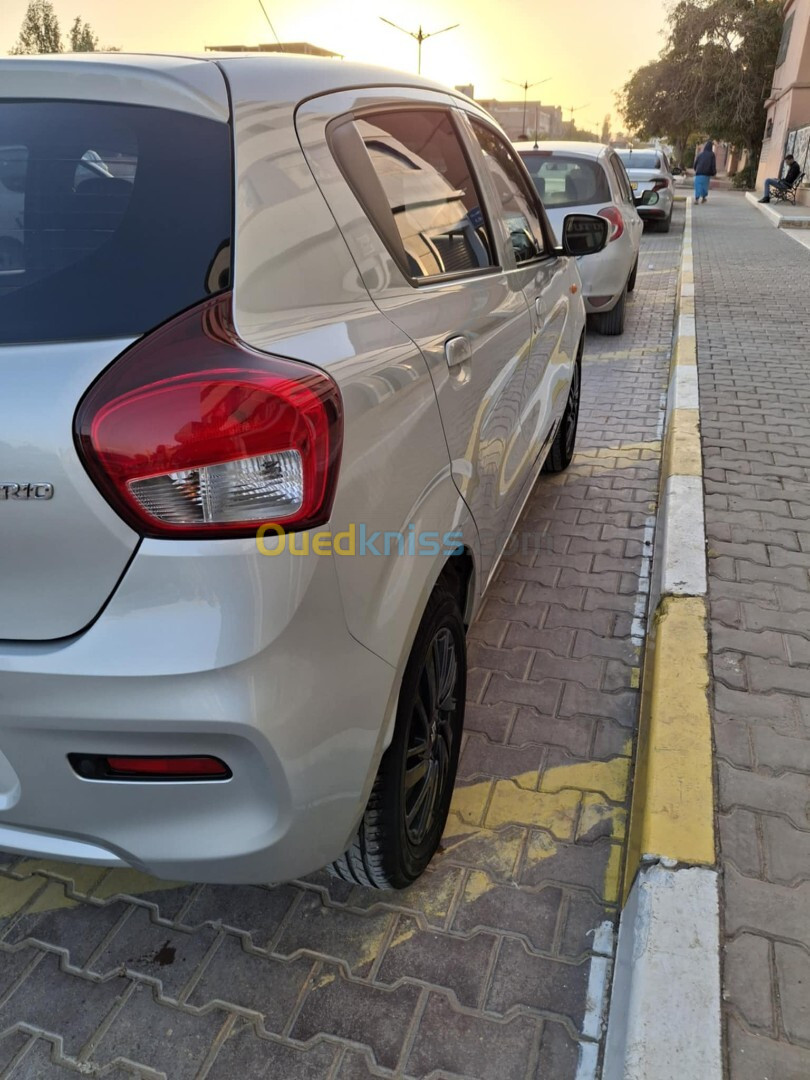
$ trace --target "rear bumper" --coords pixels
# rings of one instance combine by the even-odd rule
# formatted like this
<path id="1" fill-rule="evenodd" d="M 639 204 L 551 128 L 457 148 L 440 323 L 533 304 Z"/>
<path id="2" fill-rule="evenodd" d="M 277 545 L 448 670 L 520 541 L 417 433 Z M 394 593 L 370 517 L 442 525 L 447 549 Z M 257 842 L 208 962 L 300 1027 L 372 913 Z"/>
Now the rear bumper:
<path id="1" fill-rule="evenodd" d="M 598 254 L 585 257 L 577 262 L 582 281 L 582 292 L 587 314 L 610 311 L 618 301 L 625 287 L 637 256 L 627 231 Z M 610 299 L 597 305 L 591 303 L 590 297 L 606 297 Z"/>
<path id="2" fill-rule="evenodd" d="M 146 541 L 105 613 L 86 633 L 70 641 L 41 645 L 0 645 L 0 847 L 33 855 L 102 863 L 124 862 L 159 877 L 214 882 L 259 882 L 300 877 L 341 854 L 363 810 L 397 698 L 396 671 L 347 633 L 332 557 L 281 555 L 263 558 L 249 540 L 210 543 L 179 545 Z M 68 752 L 135 754 L 214 754 L 227 762 L 234 775 L 225 782 L 112 782 L 81 779 L 67 762 Z"/>

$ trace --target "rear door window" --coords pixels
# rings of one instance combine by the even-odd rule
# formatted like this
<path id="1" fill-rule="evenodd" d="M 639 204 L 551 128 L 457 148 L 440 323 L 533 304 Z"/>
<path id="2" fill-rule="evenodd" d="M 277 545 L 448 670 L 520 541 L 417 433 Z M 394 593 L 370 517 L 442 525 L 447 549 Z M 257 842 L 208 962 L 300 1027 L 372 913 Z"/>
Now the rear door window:
<path id="1" fill-rule="evenodd" d="M 484 161 L 492 180 L 500 207 L 500 211 L 508 232 L 516 262 L 521 264 L 543 256 L 545 246 L 541 222 L 535 204 L 536 193 L 532 191 L 523 171 L 511 148 L 493 129 L 475 119 L 470 118 L 471 127 L 484 155 Z"/>
<path id="2" fill-rule="evenodd" d="M 543 151 L 529 151 L 521 155 L 542 201 L 547 208 L 564 208 L 599 203 L 610 202 L 611 196 L 608 181 L 602 166 L 597 160 Z"/>
<path id="3" fill-rule="evenodd" d="M 223 123 L 174 111 L 130 105 L 41 101 L 37 102 L 0 102 L 0 343 L 73 340 L 138 335 L 230 283 L 231 159 L 229 127 Z"/>
<path id="4" fill-rule="evenodd" d="M 476 184 L 449 113 L 439 109 L 395 109 L 365 114 L 354 122 L 394 220 L 401 248 L 399 255 L 410 277 L 418 279 L 476 271 L 493 266 L 492 245 Z"/>

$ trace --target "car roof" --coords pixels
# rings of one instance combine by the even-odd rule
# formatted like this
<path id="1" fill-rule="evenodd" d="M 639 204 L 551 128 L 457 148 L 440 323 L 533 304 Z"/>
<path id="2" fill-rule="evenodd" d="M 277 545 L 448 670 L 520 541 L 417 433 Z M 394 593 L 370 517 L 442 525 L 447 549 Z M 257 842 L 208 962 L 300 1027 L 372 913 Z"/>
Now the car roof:
<path id="1" fill-rule="evenodd" d="M 581 141 L 553 141 L 545 140 L 540 142 L 518 141 L 513 144 L 519 152 L 536 151 L 573 154 L 584 157 L 597 158 L 610 149 L 606 144 Z"/>
<path id="2" fill-rule="evenodd" d="M 338 58 L 325 58 L 294 54 L 226 52 L 160 54 L 95 52 L 0 58 L 0 84 L 3 98 L 48 98 L 119 101 L 123 103 L 163 104 L 162 94 L 167 107 L 182 108 L 182 94 L 218 99 L 212 113 L 221 113 L 222 100 L 226 101 L 222 76 L 217 67 L 227 71 L 231 65 L 239 65 L 240 72 L 246 74 L 252 69 L 261 76 L 263 99 L 273 103 L 297 102 L 307 96 L 367 85 L 417 88 L 450 95 L 468 104 L 474 104 L 458 91 L 423 77 L 378 66 L 348 62 Z M 188 111 L 201 112 L 198 102 L 188 104 Z"/>

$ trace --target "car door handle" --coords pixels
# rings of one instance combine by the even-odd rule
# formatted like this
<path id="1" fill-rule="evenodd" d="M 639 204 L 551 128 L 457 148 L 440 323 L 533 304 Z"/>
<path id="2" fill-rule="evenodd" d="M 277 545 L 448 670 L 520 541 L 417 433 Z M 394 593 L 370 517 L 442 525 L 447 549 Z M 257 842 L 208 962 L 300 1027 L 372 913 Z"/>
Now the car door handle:
<path id="1" fill-rule="evenodd" d="M 471 360 L 472 354 L 469 340 L 464 335 L 460 335 L 448 339 L 445 344 L 445 356 L 448 367 L 452 370 L 458 368 Z"/>

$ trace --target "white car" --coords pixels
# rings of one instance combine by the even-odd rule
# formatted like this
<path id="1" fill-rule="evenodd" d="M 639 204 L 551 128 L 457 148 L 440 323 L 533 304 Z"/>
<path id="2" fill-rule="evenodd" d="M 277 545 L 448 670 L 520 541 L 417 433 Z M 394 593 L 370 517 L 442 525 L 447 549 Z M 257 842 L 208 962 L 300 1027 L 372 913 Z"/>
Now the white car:
<path id="1" fill-rule="evenodd" d="M 606 245 L 608 221 L 570 213 L 555 238 L 527 172 L 505 136 L 488 115 L 460 94 L 412 75 L 308 57 L 207 54 L 206 58 L 81 54 L 0 60 L 0 146 L 24 148 L 15 156 L 19 268 L 0 275 L 0 560 L 0 850 L 107 865 L 129 864 L 164 878 L 217 882 L 267 882 L 300 876 L 328 863 L 346 880 L 380 887 L 408 885 L 421 873 L 438 845 L 451 799 L 462 732 L 466 686 L 465 635 L 541 471 L 562 471 L 575 450 L 585 318 L 576 258 Z"/>
<path id="2" fill-rule="evenodd" d="M 585 142 L 544 142 L 537 144 L 517 143 L 516 147 L 528 169 L 554 229 L 559 233 L 566 215 L 574 211 L 601 216 L 610 223 L 609 242 L 599 255 L 581 262 L 580 269 L 586 309 L 592 328 L 606 335 L 620 335 L 624 328 L 627 295 L 635 289 L 640 245 L 643 228 L 630 183 L 620 160 L 609 146 Z"/>
<path id="3" fill-rule="evenodd" d="M 650 223 L 657 231 L 667 233 L 670 229 L 674 205 L 674 194 L 675 180 L 666 153 L 660 150 L 641 148 L 643 149 L 621 149 L 617 151 L 626 169 L 633 191 L 637 198 L 648 192 L 655 192 L 659 198 L 655 204 L 639 204 L 639 213 L 643 220 Z"/>

